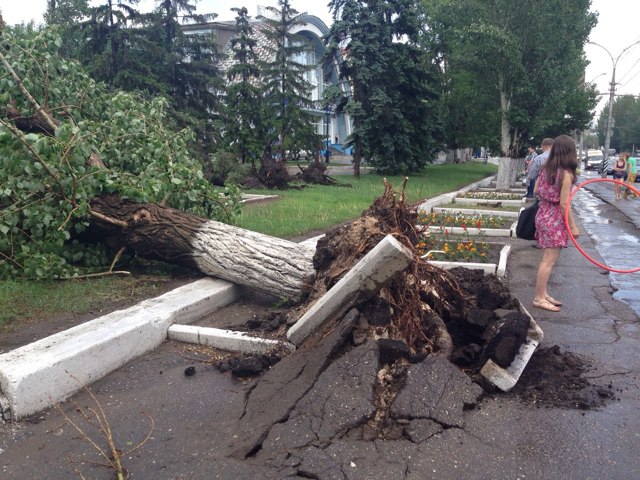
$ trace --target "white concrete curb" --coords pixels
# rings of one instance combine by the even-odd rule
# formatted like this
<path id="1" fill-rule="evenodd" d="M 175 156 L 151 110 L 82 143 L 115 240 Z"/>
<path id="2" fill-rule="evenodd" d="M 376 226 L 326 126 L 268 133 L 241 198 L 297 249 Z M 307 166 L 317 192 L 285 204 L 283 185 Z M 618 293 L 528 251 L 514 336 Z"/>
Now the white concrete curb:
<path id="1" fill-rule="evenodd" d="M 171 324 L 192 322 L 236 300 L 240 294 L 240 288 L 223 280 L 205 278 L 171 291 L 157 298 L 146 300 L 135 306 L 109 314 L 0 355 L 0 389 L 11 410 L 14 420 L 39 411 L 67 398 L 82 388 L 123 365 L 130 360 L 154 349 L 166 339 L 167 331 Z"/>
<path id="2" fill-rule="evenodd" d="M 447 213 L 449 212 L 454 213 L 458 212 L 462 214 L 469 215 L 489 215 L 510 218 L 518 218 L 521 210 L 519 211 L 494 210 L 474 209 L 459 208 L 439 207 L 433 207 L 433 212 L 439 213 L 437 212 Z"/>
<path id="3" fill-rule="evenodd" d="M 308 336 L 328 318 L 345 306 L 360 292 L 376 292 L 391 278 L 397 273 L 405 269 L 413 259 L 413 253 L 398 241 L 392 235 L 388 235 L 361 259 L 323 296 L 310 307 L 307 311 L 287 332 L 287 338 L 296 345 L 300 345 L 304 340 Z"/>
<path id="4" fill-rule="evenodd" d="M 517 222 L 513 222 L 509 228 L 485 228 L 467 227 L 466 229 L 462 227 L 429 226 L 427 227 L 426 231 L 432 233 L 444 233 L 445 231 L 453 235 L 463 235 L 495 237 L 510 237 L 514 236 L 515 229 Z"/>
<path id="5" fill-rule="evenodd" d="M 459 197 L 455 197 L 454 203 L 462 205 L 476 205 L 480 206 L 485 205 L 501 204 L 503 206 L 521 206 L 525 203 L 525 199 L 515 200 L 488 199 Z"/>
<path id="6" fill-rule="evenodd" d="M 290 351 L 294 351 L 297 348 L 291 343 L 251 336 L 243 332 L 233 331 L 215 328 L 185 325 L 174 325 L 168 328 L 168 336 L 170 340 L 209 346 L 215 348 L 223 350 L 250 354 L 253 353 L 265 353 L 277 347 L 283 347 Z"/>
<path id="7" fill-rule="evenodd" d="M 524 307 L 521 302 L 519 302 L 523 313 L 529 317 L 530 322 L 526 340 L 521 346 L 518 353 L 509 367 L 505 369 L 499 366 L 489 359 L 481 369 L 480 374 L 492 383 L 505 392 L 510 390 L 515 386 L 528 362 L 539 344 L 542 342 L 544 335 L 542 330 L 528 311 Z"/>

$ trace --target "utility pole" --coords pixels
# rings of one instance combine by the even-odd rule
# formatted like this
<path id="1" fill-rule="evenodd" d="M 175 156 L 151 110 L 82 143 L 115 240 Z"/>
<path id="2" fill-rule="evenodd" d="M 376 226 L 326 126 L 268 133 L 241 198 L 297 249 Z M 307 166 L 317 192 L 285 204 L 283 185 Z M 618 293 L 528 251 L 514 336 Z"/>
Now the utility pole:
<path id="1" fill-rule="evenodd" d="M 616 85 L 615 80 L 616 68 L 618 61 L 627 50 L 640 43 L 640 39 L 624 48 L 618 56 L 614 59 L 612 55 L 607 48 L 595 42 L 588 42 L 588 43 L 602 48 L 609 56 L 612 62 L 612 76 L 610 84 L 608 112 L 606 125 L 605 138 L 605 143 L 602 163 L 600 167 L 600 174 L 604 179 L 607 175 L 607 170 L 611 135 L 612 119 L 612 112 L 615 95 L 615 87 Z"/>

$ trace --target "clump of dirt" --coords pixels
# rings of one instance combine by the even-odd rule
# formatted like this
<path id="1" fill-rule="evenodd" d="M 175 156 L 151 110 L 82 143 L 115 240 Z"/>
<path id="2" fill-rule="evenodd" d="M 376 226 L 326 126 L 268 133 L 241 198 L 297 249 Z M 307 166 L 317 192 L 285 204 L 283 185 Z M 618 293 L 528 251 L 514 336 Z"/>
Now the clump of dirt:
<path id="1" fill-rule="evenodd" d="M 293 178 L 293 179 L 302 181 L 307 184 L 332 185 L 337 185 L 337 180 L 326 174 L 327 168 L 326 164 L 314 161 L 304 168 L 303 168 L 298 164 L 300 171 Z"/>
<path id="2" fill-rule="evenodd" d="M 608 401 L 615 399 L 615 395 L 612 383 L 604 387 L 591 384 L 583 375 L 591 368 L 578 356 L 569 352 L 562 352 L 558 346 L 552 346 L 546 348 L 538 349 L 531 358 L 518 382 L 512 391 L 516 395 L 524 402 L 541 407 L 553 407 L 588 410 L 600 407 Z"/>
<path id="3" fill-rule="evenodd" d="M 223 373 L 229 371 L 236 377 L 248 377 L 258 375 L 281 360 L 281 358 L 289 352 L 282 349 L 275 349 L 263 354 L 253 354 L 247 355 L 243 354 L 233 355 L 217 363 L 217 368 Z"/>

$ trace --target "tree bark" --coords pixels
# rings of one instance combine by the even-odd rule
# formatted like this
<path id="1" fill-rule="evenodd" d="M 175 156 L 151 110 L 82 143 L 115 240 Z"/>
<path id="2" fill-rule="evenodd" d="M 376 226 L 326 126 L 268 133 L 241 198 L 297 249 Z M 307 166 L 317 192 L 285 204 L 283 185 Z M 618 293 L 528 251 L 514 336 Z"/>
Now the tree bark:
<path id="1" fill-rule="evenodd" d="M 497 190 L 507 190 L 515 185 L 515 181 L 517 173 L 517 169 L 516 160 L 506 157 L 501 157 L 499 160 L 499 167 L 498 174 L 496 182 L 496 186 Z"/>
<path id="2" fill-rule="evenodd" d="M 312 261 L 314 249 L 292 242 L 202 218 L 174 209 L 154 204 L 139 204 L 113 196 L 103 196 L 93 200 L 91 206 L 94 212 L 105 218 L 92 218 L 92 230 L 103 241 L 114 249 L 125 247 L 144 257 L 180 265 L 288 300 L 298 302 L 304 297 L 313 280 L 314 270 Z"/>

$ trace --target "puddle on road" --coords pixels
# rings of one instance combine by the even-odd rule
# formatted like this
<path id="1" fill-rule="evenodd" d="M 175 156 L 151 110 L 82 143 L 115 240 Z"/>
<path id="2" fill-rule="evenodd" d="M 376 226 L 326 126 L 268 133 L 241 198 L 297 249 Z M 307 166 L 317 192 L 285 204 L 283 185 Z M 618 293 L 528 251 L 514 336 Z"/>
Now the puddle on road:
<path id="1" fill-rule="evenodd" d="M 608 266 L 621 269 L 630 269 L 640 266 L 640 253 L 638 247 L 640 240 L 640 232 L 628 219 L 624 214 L 614 207 L 601 200 L 588 191 L 582 189 L 574 198 L 573 205 L 582 222 L 584 227 L 594 242 L 597 250 Z M 611 272 L 610 277 L 613 287 L 618 289 L 612 297 L 626 302 L 640 316 L 640 272 L 629 274 L 620 274 Z"/>

